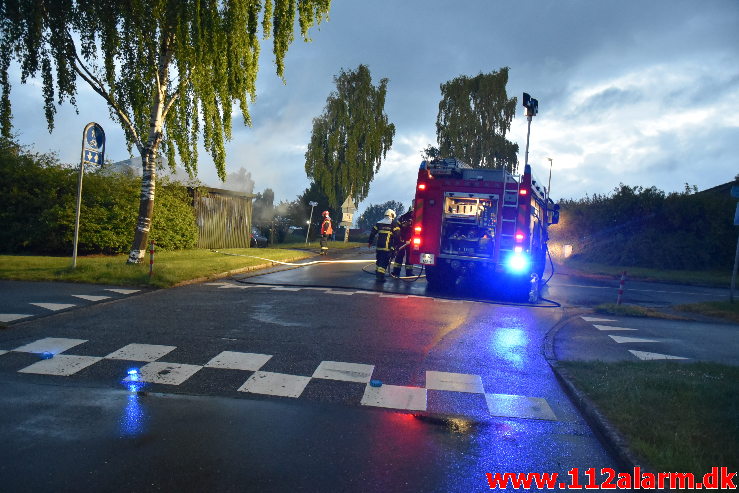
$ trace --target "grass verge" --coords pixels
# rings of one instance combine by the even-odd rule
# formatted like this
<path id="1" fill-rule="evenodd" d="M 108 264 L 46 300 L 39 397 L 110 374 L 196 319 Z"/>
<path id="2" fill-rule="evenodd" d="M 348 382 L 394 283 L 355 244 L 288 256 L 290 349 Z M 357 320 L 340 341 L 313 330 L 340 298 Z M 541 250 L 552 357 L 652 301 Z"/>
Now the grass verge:
<path id="1" fill-rule="evenodd" d="M 677 311 L 695 313 L 702 315 L 719 318 L 736 323 L 739 323 L 739 301 L 732 302 L 724 301 L 720 302 L 706 302 L 677 305 L 673 308 Z"/>
<path id="2" fill-rule="evenodd" d="M 730 471 L 736 471 L 739 463 L 739 367 L 702 362 L 686 363 L 663 361 L 637 362 L 567 362 L 558 363 L 567 370 L 574 384 L 587 395 L 604 415 L 625 437 L 633 451 L 657 472 L 667 471 L 692 472 L 700 477 L 714 466 L 728 466 Z"/>
<path id="3" fill-rule="evenodd" d="M 597 313 L 621 316 L 645 317 L 675 320 L 686 320 L 687 318 L 672 314 L 662 312 L 649 308 L 636 305 L 624 304 L 619 305 L 611 303 L 597 305 L 594 309 Z"/>
<path id="4" fill-rule="evenodd" d="M 148 255 L 140 265 L 126 265 L 127 255 L 77 257 L 77 269 L 71 269 L 71 257 L 24 256 L 0 255 L 0 278 L 12 280 L 41 281 L 58 281 L 154 287 L 168 287 L 192 279 L 213 277 L 224 272 L 265 264 L 265 260 L 242 256 L 222 255 L 206 249 L 191 249 L 193 250 L 155 252 L 153 277 L 149 278 L 149 266 Z M 225 249 L 224 252 L 240 255 L 250 255 L 280 261 L 309 257 L 311 252 L 282 249 Z"/>
<path id="5" fill-rule="evenodd" d="M 698 271 L 676 270 L 662 270 L 636 267 L 616 266 L 581 261 L 574 259 L 566 259 L 563 264 L 568 270 L 572 270 L 576 273 L 611 276 L 619 279 L 623 271 L 627 271 L 627 279 L 663 282 L 726 288 L 730 285 L 731 277 L 731 271 Z"/>

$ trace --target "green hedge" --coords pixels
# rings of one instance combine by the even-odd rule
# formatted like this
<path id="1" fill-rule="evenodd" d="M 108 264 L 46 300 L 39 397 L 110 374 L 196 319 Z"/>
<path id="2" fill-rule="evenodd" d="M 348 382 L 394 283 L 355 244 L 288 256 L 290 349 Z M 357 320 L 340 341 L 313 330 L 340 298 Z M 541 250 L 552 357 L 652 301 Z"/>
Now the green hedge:
<path id="1" fill-rule="evenodd" d="M 561 201 L 560 223 L 550 229 L 550 238 L 555 242 L 573 245 L 575 256 L 585 261 L 615 265 L 665 269 L 691 270 L 732 268 L 738 230 L 733 225 L 733 214 L 736 201 L 727 194 L 699 193 L 687 186 L 684 192 L 667 194 L 655 188 L 631 187 L 622 184 L 609 195 L 596 195 L 582 199 Z"/>
<path id="2" fill-rule="evenodd" d="M 78 174 L 76 169 L 59 164 L 53 155 L 32 154 L 7 141 L 1 141 L 0 146 L 0 225 L 0 250 L 9 253 L 67 254 L 72 251 Z M 78 252 L 82 254 L 110 254 L 127 252 L 131 245 L 138 212 L 140 178 L 121 174 L 91 172 L 84 175 Z M 169 249 L 193 248 L 197 240 L 197 228 L 191 199 L 186 188 L 179 184 L 158 184 L 153 222 L 150 238 L 156 241 L 158 248 Z"/>

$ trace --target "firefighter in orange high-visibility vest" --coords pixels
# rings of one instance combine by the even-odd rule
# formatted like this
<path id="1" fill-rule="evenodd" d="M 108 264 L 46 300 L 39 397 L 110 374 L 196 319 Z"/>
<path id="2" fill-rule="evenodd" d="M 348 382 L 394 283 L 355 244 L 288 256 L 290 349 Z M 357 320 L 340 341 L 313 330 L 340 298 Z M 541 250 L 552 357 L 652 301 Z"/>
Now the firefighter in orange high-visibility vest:
<path id="1" fill-rule="evenodd" d="M 329 211 L 324 211 L 322 214 L 323 217 L 321 227 L 321 238 L 320 242 L 321 248 L 321 255 L 327 255 L 328 247 L 327 245 L 328 239 L 332 234 L 333 232 Z"/>
<path id="2" fill-rule="evenodd" d="M 384 282 L 392 253 L 398 239 L 400 228 L 395 220 L 395 210 L 389 209 L 385 213 L 384 218 L 374 226 L 369 238 L 368 245 L 371 248 L 376 237 L 376 275 L 377 281 Z"/>

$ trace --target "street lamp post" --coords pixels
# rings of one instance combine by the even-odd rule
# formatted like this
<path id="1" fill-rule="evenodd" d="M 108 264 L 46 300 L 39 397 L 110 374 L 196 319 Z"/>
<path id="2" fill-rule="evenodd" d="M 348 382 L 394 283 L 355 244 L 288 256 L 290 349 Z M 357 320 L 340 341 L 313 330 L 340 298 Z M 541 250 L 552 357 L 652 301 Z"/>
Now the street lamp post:
<path id="1" fill-rule="evenodd" d="M 316 205 L 318 205 L 318 203 L 314 201 L 310 201 L 309 204 L 311 207 L 310 217 L 307 224 L 306 241 L 306 246 L 308 243 L 308 238 L 309 234 L 310 226 L 312 222 L 312 218 L 313 210 Z"/>
<path id="2" fill-rule="evenodd" d="M 523 93 L 523 105 L 525 108 L 525 115 L 527 118 L 528 125 L 527 130 L 527 135 L 525 155 L 525 165 L 528 165 L 529 147 L 530 128 L 532 119 L 532 117 L 538 114 L 538 100 L 530 97 L 529 93 Z"/>

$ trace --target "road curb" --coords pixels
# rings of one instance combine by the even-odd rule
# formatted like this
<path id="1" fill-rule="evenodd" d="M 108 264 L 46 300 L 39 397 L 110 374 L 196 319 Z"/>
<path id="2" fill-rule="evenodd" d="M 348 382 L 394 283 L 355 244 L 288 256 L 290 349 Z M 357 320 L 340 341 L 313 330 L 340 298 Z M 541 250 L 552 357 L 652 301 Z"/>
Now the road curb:
<path id="1" fill-rule="evenodd" d="M 599 410 L 593 401 L 575 385 L 567 369 L 561 367 L 554 351 L 554 340 L 559 330 L 584 313 L 590 313 L 590 311 L 578 310 L 577 313 L 567 314 L 547 332 L 544 342 L 544 356 L 568 396 L 585 418 L 588 423 L 602 442 L 615 458 L 620 468 L 624 470 L 631 470 L 635 467 L 639 467 L 645 472 L 653 472 L 630 448 L 626 439 L 618 430 Z"/>

